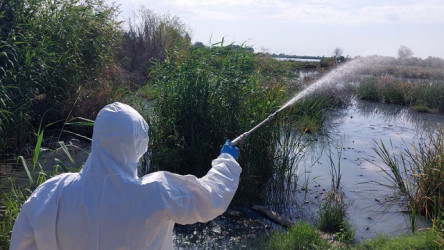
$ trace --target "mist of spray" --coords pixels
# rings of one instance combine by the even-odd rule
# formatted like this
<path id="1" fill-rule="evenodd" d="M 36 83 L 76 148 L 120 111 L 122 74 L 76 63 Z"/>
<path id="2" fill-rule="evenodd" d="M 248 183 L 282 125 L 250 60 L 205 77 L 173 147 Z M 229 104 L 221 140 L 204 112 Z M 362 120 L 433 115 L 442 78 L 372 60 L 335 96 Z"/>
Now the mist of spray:
<path id="1" fill-rule="evenodd" d="M 331 71 L 303 90 L 297 94 L 280 108 L 270 115 L 265 119 L 247 132 L 245 132 L 233 140 L 230 145 L 235 146 L 241 143 L 252 133 L 274 118 L 278 113 L 287 108 L 301 99 L 312 93 L 316 90 L 322 87 L 329 86 L 333 86 L 338 87 L 343 84 L 346 77 L 351 76 L 360 69 L 369 64 L 368 59 L 359 58 L 361 59 L 355 59 L 344 64 Z"/>

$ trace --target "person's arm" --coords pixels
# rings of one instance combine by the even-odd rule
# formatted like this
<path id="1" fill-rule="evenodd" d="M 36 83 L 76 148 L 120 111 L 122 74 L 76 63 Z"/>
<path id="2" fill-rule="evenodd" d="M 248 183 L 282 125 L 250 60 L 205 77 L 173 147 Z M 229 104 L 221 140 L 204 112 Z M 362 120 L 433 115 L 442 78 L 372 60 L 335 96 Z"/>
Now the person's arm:
<path id="1" fill-rule="evenodd" d="M 198 222 L 205 222 L 213 219 L 225 212 L 233 197 L 237 189 L 239 182 L 239 177 L 242 170 L 234 157 L 237 157 L 238 153 L 233 156 L 233 152 L 225 152 L 222 150 L 220 156 L 212 162 L 212 167 L 204 177 L 198 178 L 192 175 L 187 175 L 183 176 L 167 172 L 163 172 L 165 182 L 163 182 L 166 193 L 163 193 L 169 197 L 163 197 L 163 201 L 168 201 L 166 205 L 172 221 L 181 224 L 190 224 Z"/>
<path id="2" fill-rule="evenodd" d="M 13 228 L 10 245 L 10 249 L 57 249 L 56 231 L 55 233 L 58 208 L 58 204 L 57 203 L 59 191 L 57 190 L 61 181 L 70 174 L 66 173 L 51 178 L 37 188 L 22 206 Z"/>
<path id="3" fill-rule="evenodd" d="M 28 217 L 26 207 L 22 207 L 21 211 L 15 221 L 12 233 L 10 244 L 10 250 L 21 249 L 37 249 L 37 247 L 34 234 L 34 230 L 31 226 Z"/>

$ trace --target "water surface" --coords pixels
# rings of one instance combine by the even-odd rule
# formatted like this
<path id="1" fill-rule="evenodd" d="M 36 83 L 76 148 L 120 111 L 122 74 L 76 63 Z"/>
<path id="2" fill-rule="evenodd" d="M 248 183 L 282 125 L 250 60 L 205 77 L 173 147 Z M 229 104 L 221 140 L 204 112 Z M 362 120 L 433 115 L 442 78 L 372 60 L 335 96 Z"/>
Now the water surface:
<path id="1" fill-rule="evenodd" d="M 384 165 L 373 149 L 376 145 L 375 141 L 384 143 L 391 152 L 400 152 L 419 140 L 419 137 L 431 132 L 439 126 L 444 124 L 444 115 L 419 113 L 404 107 L 393 105 L 388 105 L 359 101 L 354 101 L 350 107 L 344 110 L 333 112 L 327 135 L 313 140 L 309 148 L 305 148 L 303 160 L 294 172 L 297 177 L 297 189 L 278 191 L 287 194 L 284 202 L 282 195 L 269 195 L 269 205 L 294 220 L 299 219 L 308 220 L 315 223 L 317 217 L 316 213 L 320 206 L 320 202 L 331 188 L 331 169 L 330 156 L 335 165 L 341 164 L 341 185 L 349 206 L 348 210 L 355 233 L 355 238 L 359 241 L 376 236 L 383 233 L 391 236 L 410 232 L 410 218 L 404 203 L 391 201 L 390 198 L 396 190 L 380 184 L 391 184 L 380 170 Z M 419 227 L 426 224 L 420 217 L 416 222 Z"/>

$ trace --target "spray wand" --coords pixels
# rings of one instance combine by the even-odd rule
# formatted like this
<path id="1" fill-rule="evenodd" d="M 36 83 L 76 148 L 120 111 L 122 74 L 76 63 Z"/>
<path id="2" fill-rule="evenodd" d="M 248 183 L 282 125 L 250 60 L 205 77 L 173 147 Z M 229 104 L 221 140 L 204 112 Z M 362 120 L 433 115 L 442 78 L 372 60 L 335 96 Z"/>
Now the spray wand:
<path id="1" fill-rule="evenodd" d="M 235 146 L 243 142 L 248 136 L 266 123 L 273 119 L 278 113 L 290 106 L 298 100 L 302 98 L 311 92 L 318 87 L 320 87 L 318 86 L 324 82 L 322 81 L 317 81 L 317 82 L 311 85 L 310 86 L 299 93 L 291 99 L 280 108 L 276 111 L 270 115 L 264 120 L 251 129 L 249 131 L 245 132 L 236 138 L 231 142 L 231 146 Z"/>

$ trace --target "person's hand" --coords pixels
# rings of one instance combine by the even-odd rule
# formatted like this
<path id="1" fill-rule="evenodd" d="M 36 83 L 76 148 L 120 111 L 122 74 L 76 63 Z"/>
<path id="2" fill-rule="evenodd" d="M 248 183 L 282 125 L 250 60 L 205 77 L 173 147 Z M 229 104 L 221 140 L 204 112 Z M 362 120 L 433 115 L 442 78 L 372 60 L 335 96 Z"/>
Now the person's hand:
<path id="1" fill-rule="evenodd" d="M 232 147 L 231 144 L 231 142 L 228 138 L 222 148 L 220 153 L 227 153 L 231 155 L 236 161 L 239 155 L 239 150 L 236 146 Z"/>

